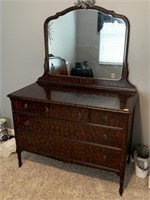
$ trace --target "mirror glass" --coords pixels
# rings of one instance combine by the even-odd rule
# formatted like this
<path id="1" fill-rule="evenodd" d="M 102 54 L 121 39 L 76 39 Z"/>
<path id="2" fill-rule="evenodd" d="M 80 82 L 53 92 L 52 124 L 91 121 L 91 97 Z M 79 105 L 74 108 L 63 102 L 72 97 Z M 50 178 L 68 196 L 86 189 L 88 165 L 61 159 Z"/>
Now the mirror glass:
<path id="1" fill-rule="evenodd" d="M 120 18 L 116 18 L 109 14 L 104 13 L 97 10 L 91 9 L 79 9 L 68 12 L 68 13 L 57 18 L 49 21 L 47 26 L 48 28 L 48 38 L 49 70 L 49 74 L 51 74 L 53 69 L 57 68 L 52 61 L 56 59 L 55 64 L 61 62 L 58 61 L 58 57 L 64 61 L 65 61 L 67 73 L 64 75 L 70 76 L 76 76 L 93 78 L 97 79 L 116 80 L 120 80 L 122 76 L 122 71 L 125 54 L 126 30 L 126 24 L 124 20 Z M 65 74 L 58 73 L 60 76 Z"/>

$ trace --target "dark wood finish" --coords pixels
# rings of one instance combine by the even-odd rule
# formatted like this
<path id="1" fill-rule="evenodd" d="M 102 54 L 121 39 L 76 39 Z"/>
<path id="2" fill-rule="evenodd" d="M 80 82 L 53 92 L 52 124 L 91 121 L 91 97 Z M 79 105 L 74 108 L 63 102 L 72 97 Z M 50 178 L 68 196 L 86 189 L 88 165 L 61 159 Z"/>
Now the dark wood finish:
<path id="1" fill-rule="evenodd" d="M 27 151 L 47 156 L 69 162 L 97 168 L 114 172 L 118 174 L 120 178 L 120 194 L 122 194 L 126 161 L 128 147 L 128 139 L 130 142 L 133 113 L 137 96 L 135 93 L 114 92 L 99 90 L 87 90 L 87 89 L 58 86 L 41 86 L 37 83 L 35 83 L 8 95 L 11 100 L 15 132 L 19 165 L 20 167 L 22 165 L 21 156 L 21 151 Z"/>

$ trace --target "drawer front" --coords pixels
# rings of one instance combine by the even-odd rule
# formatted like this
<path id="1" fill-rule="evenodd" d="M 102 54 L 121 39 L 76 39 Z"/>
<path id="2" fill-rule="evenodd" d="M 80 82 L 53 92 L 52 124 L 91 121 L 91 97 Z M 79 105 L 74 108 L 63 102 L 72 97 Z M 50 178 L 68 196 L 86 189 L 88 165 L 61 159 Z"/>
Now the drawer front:
<path id="1" fill-rule="evenodd" d="M 109 126 L 117 127 L 121 127 L 126 129 L 127 128 L 128 120 L 128 115 L 123 113 L 119 113 L 100 110 L 91 110 L 91 120 L 90 118 L 91 123 L 99 124 Z"/>
<path id="2" fill-rule="evenodd" d="M 15 111 L 19 111 L 27 113 L 40 113 L 41 111 L 41 106 L 40 102 L 30 101 L 25 100 L 13 99 L 12 102 L 12 110 Z"/>
<path id="3" fill-rule="evenodd" d="M 42 113 L 45 113 L 46 116 L 49 116 L 55 118 L 64 119 L 64 120 L 81 121 L 88 122 L 89 118 L 88 109 L 84 108 L 82 108 L 71 106 L 60 105 L 52 104 L 44 104 L 42 108 Z"/>
<path id="4" fill-rule="evenodd" d="M 72 106 L 68 106 L 56 104 L 52 104 L 36 102 L 34 101 L 20 100 L 16 99 L 18 100 L 12 100 L 12 107 L 13 111 L 18 111 L 28 113 L 34 113 L 39 114 L 43 116 L 50 116 L 50 117 L 62 119 L 76 121 L 81 121 L 88 122 L 89 118 L 88 109 L 84 108 L 81 108 Z"/>
<path id="5" fill-rule="evenodd" d="M 75 160 L 96 165 L 105 167 L 119 170 L 120 168 L 121 151 L 109 149 L 107 148 L 101 148 L 100 146 L 92 145 L 77 141 L 73 141 L 69 139 L 60 137 L 58 137 L 51 135 L 51 137 L 45 134 L 41 135 L 42 134 L 36 134 L 28 132 L 29 133 L 22 131 L 17 131 L 16 137 L 17 143 L 17 149 L 22 151 L 23 150 L 34 152 L 36 153 L 37 152 L 43 155 L 54 156 Z"/>
<path id="6" fill-rule="evenodd" d="M 123 129 L 119 128 L 109 128 L 98 126 L 92 124 L 75 122 L 61 120 L 44 117 L 44 118 L 39 116 L 25 115 L 16 113 L 15 115 L 14 113 L 14 121 L 15 127 L 16 129 L 29 130 L 37 132 L 41 132 L 46 134 L 64 137 L 76 140 L 84 141 L 92 143 L 94 143 L 111 146 L 114 147 L 122 148 L 123 142 L 123 138 L 125 134 L 124 135 Z"/>

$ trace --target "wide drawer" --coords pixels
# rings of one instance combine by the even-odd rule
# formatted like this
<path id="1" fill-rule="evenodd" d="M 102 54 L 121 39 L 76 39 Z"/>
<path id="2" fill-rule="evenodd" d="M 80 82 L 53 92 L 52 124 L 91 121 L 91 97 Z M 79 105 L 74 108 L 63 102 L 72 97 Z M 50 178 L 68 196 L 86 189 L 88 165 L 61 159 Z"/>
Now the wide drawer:
<path id="1" fill-rule="evenodd" d="M 58 136 L 65 137 L 72 139 L 94 143 L 111 146 L 114 147 L 122 148 L 123 142 L 123 138 L 125 137 L 125 133 L 124 133 L 122 128 L 117 128 L 100 126 L 88 123 L 79 122 L 75 122 L 62 120 L 44 117 L 41 118 L 40 116 L 28 115 L 15 113 L 14 116 L 14 120 L 15 128 L 17 129 L 28 130 L 36 132 L 40 132 L 46 134 Z"/>
<path id="2" fill-rule="evenodd" d="M 39 114 L 42 116 L 50 116 L 50 117 L 62 119 L 76 121 L 83 121 L 87 122 L 89 119 L 89 114 L 88 109 L 84 108 L 77 107 L 64 105 L 60 104 L 42 103 L 34 101 L 22 100 L 16 99 L 14 100 L 13 98 L 12 103 L 12 107 L 13 111 L 17 111 L 25 113 L 34 113 Z"/>
<path id="3" fill-rule="evenodd" d="M 16 135 L 17 145 L 17 150 L 19 151 L 23 151 L 23 150 L 41 154 L 43 155 L 54 156 L 75 160 L 96 165 L 119 170 L 120 168 L 121 151 L 115 149 L 103 148 L 97 145 L 87 144 L 87 143 L 71 140 L 67 138 L 59 137 L 51 135 L 51 136 L 45 134 L 41 135 L 42 134 L 36 134 L 29 132 L 20 131 L 18 130 Z"/>
<path id="4" fill-rule="evenodd" d="M 104 125 L 109 126 L 117 127 L 121 127 L 126 129 L 128 126 L 127 127 L 128 121 L 128 114 L 115 112 L 110 111 L 98 110 L 91 110 L 90 113 L 91 114 L 90 117 L 90 122 L 92 123 Z"/>

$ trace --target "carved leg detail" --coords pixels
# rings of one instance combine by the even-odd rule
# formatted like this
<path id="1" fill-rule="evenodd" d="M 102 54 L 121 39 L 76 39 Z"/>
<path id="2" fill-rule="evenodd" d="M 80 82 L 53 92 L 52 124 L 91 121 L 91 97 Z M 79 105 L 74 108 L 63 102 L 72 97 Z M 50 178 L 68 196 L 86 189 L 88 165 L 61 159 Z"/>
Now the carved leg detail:
<path id="1" fill-rule="evenodd" d="M 18 159 L 18 164 L 20 168 L 22 165 L 21 156 L 21 152 L 19 152 L 17 153 Z"/>

